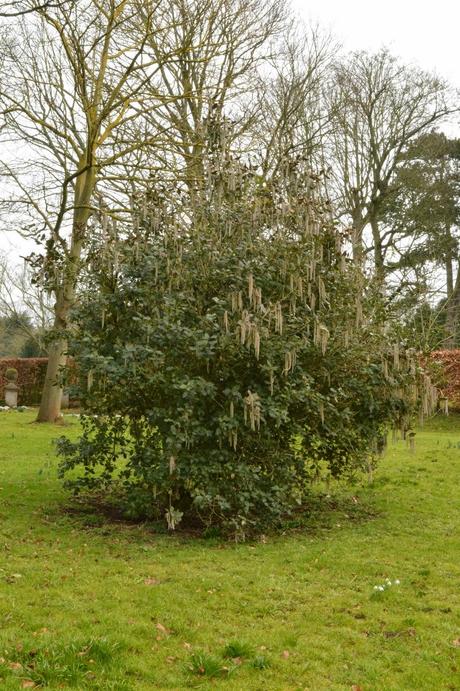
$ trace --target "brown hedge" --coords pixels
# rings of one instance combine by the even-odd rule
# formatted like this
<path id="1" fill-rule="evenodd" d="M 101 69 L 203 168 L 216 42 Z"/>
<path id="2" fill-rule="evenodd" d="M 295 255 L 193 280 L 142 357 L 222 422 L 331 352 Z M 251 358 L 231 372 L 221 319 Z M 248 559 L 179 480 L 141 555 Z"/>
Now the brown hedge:
<path id="1" fill-rule="evenodd" d="M 450 406 L 456 409 L 460 409 L 460 349 L 453 349 L 451 350 L 441 350 L 432 352 L 429 358 L 431 374 L 434 382 L 440 391 L 441 396 L 448 398 Z"/>
<path id="2" fill-rule="evenodd" d="M 0 404 L 4 403 L 4 387 L 6 383 L 5 373 L 8 368 L 15 368 L 18 372 L 18 377 L 17 384 L 19 388 L 18 395 L 18 404 L 30 406 L 39 404 L 45 379 L 48 357 L 37 358 L 0 358 Z M 66 379 L 71 383 L 75 383 L 77 378 L 73 360 L 69 357 L 69 362 L 70 368 Z M 71 405 L 75 406 L 78 402 L 72 400 Z"/>
<path id="3" fill-rule="evenodd" d="M 19 388 L 18 397 L 18 405 L 37 405 L 40 401 L 41 392 L 43 387 L 48 359 L 46 358 L 0 358 L 0 401 L 4 402 L 4 387 L 6 383 L 5 373 L 8 368 L 15 368 L 18 372 L 17 384 Z"/>

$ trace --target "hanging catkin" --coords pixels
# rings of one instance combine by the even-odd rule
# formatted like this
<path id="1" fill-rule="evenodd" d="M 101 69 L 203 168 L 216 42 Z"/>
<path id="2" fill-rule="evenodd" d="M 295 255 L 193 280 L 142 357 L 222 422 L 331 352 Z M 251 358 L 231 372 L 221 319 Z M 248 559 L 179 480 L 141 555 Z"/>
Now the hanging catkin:
<path id="1" fill-rule="evenodd" d="M 248 389 L 248 393 L 244 400 L 244 419 L 246 424 L 249 422 L 251 430 L 254 431 L 259 430 L 262 418 L 261 411 L 261 402 L 257 393 L 253 393 Z"/>
<path id="2" fill-rule="evenodd" d="M 282 335 L 283 331 L 283 320 L 282 307 L 280 302 L 277 302 L 274 307 L 275 333 Z"/>
<path id="3" fill-rule="evenodd" d="M 323 307 L 326 301 L 327 297 L 325 286 L 323 279 L 319 275 L 318 280 L 318 291 L 319 301 L 320 307 Z"/>
<path id="4" fill-rule="evenodd" d="M 400 368 L 400 359 L 399 344 L 396 342 L 393 347 L 393 361 L 394 367 L 398 372 Z"/>
<path id="5" fill-rule="evenodd" d="M 314 341 L 315 345 L 320 347 L 322 354 L 324 355 L 326 351 L 329 338 L 329 331 L 327 327 L 323 324 L 319 323 L 315 323 L 314 330 Z"/>
<path id="6" fill-rule="evenodd" d="M 363 314 L 361 299 L 359 297 L 356 302 L 356 327 L 360 326 L 362 322 Z"/>
<path id="7" fill-rule="evenodd" d="M 250 305 L 254 304 L 253 303 L 254 280 L 253 274 L 251 273 L 248 278 L 248 296 Z"/>

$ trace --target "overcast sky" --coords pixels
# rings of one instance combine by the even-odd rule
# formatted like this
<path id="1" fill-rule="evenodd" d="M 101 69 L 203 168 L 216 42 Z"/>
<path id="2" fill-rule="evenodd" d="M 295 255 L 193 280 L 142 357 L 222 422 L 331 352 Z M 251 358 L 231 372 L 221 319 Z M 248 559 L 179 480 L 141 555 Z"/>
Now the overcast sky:
<path id="1" fill-rule="evenodd" d="M 394 55 L 401 57 L 404 61 L 434 72 L 450 81 L 452 85 L 460 89 L 460 0 L 440 0 L 436 2 L 425 0 L 384 0 L 380 2 L 371 0 L 292 0 L 293 7 L 305 21 L 320 25 L 333 34 L 346 50 L 367 50 L 374 51 L 383 46 L 388 47 Z M 0 250 L 9 252 L 12 257 L 18 254 L 18 248 L 25 252 L 26 243 L 11 234 L 0 233 Z"/>
<path id="2" fill-rule="evenodd" d="M 293 7 L 304 19 L 318 23 L 331 31 L 347 50 L 358 50 L 362 49 L 374 51 L 383 46 L 387 46 L 392 53 L 403 58 L 405 62 L 414 63 L 447 79 L 455 86 L 460 88 L 460 0 L 384 0 L 379 2 L 375 0 L 292 0 Z"/>

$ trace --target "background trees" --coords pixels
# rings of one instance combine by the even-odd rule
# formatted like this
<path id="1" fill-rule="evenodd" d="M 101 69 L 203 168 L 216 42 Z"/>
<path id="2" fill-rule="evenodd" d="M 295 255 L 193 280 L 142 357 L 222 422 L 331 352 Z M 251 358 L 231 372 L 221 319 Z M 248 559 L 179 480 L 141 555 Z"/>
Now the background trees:
<path id="1" fill-rule="evenodd" d="M 395 245 L 395 230 L 382 226 L 382 208 L 392 189 L 393 178 L 406 149 L 416 139 L 431 130 L 436 123 L 442 122 L 456 107 L 451 100 L 448 86 L 438 78 L 415 68 L 403 65 L 383 49 L 377 54 L 356 53 L 335 65 L 331 86 L 330 109 L 333 125 L 330 136 L 332 168 L 338 205 L 342 215 L 351 223 L 354 258 L 363 260 L 368 253 L 372 254 L 371 266 L 378 280 L 382 282 L 391 269 L 387 262 Z M 365 234 L 366 228 L 370 229 L 369 240 Z"/>
<path id="2" fill-rule="evenodd" d="M 383 207 L 383 223 L 393 237 L 393 248 L 390 256 L 389 269 L 396 272 L 403 286 L 406 299 L 417 298 L 414 303 L 418 306 L 423 295 L 431 293 L 431 300 L 439 303 L 432 313 L 438 335 L 437 347 L 454 347 L 458 342 L 458 322 L 459 316 L 458 293 L 459 288 L 458 265 L 459 253 L 458 244 L 459 202 L 460 196 L 459 141 L 434 130 L 417 138 L 405 149 L 390 188 L 390 193 Z"/>
<path id="3" fill-rule="evenodd" d="M 14 35 L 4 33 L 5 60 L 2 75 L 1 106 L 4 118 L 2 135 L 4 149 L 13 153 L 2 161 L 2 174 L 10 180 L 12 193 L 3 203 L 7 219 L 43 246 L 43 251 L 36 256 L 33 265 L 42 283 L 54 296 L 54 338 L 50 341 L 48 371 L 38 418 L 41 422 L 53 420 L 59 415 L 61 390 L 58 384 L 60 369 L 66 362 L 66 341 L 63 334 L 68 325 L 69 312 L 75 300 L 75 293 L 87 243 L 92 230 L 91 220 L 97 208 L 97 189 L 102 179 L 108 177 L 113 167 L 152 140 L 151 136 L 129 139 L 128 124 L 132 126 L 142 111 L 145 98 L 141 88 L 153 77 L 156 66 L 146 62 L 143 50 L 147 35 L 152 32 L 151 15 L 146 16 L 142 34 L 136 33 L 135 42 L 126 41 L 126 32 L 131 28 L 135 10 L 131 2 L 111 0 L 100 3 L 94 0 L 77 3 L 61 3 L 38 7 L 31 18 L 22 18 L 16 22 Z M 162 30 L 159 16 L 156 31 Z"/>
<path id="4" fill-rule="evenodd" d="M 455 109 L 449 87 L 434 76 L 401 64 L 386 51 L 343 56 L 330 38 L 318 29 L 307 30 L 296 25 L 280 0 L 242 2 L 173 0 L 169 3 L 133 0 L 93 0 L 40 3 L 24 0 L 3 27 L 0 106 L 3 153 L 0 173 L 8 192 L 1 202 L 4 227 L 15 228 L 38 244 L 30 262 L 41 285 L 53 296 L 54 321 L 49 340 L 49 372 L 38 419 L 51 421 L 60 413 L 59 373 L 67 354 L 66 332 L 77 293 L 91 273 L 94 257 L 109 256 L 116 281 L 118 244 L 135 226 L 139 239 L 157 212 L 160 225 L 165 207 L 176 205 L 178 223 L 185 223 L 207 203 L 210 174 L 214 181 L 212 194 L 224 198 L 232 184 L 224 174 L 230 162 L 248 176 L 256 173 L 268 188 L 296 162 L 309 166 L 314 177 L 319 174 L 330 202 L 327 213 L 336 218 L 358 264 L 373 274 L 382 291 L 401 308 L 410 303 L 411 316 L 429 289 L 437 288 L 436 271 L 440 266 L 447 276 L 448 333 L 454 334 L 457 316 L 455 220 L 444 204 L 424 229 L 408 217 L 416 195 L 434 199 L 440 188 L 421 192 L 422 172 L 411 150 Z M 287 204 L 280 194 L 277 204 Z"/>
<path id="5" fill-rule="evenodd" d="M 0 355 L 26 357 L 43 356 L 46 352 L 46 335 L 52 323 L 52 305 L 47 295 L 34 283 L 32 274 L 26 263 L 19 269 L 5 256 L 0 258 L 0 294 L 1 346 Z"/>

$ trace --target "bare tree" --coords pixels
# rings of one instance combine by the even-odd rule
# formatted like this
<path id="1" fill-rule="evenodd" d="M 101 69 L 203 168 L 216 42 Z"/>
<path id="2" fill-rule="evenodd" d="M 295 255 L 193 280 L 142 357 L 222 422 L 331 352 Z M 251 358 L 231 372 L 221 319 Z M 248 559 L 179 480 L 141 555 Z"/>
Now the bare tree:
<path id="1" fill-rule="evenodd" d="M 0 2 L 0 17 L 7 17 L 7 18 L 24 16 L 42 10 L 49 10 L 61 7 L 65 4 L 69 5 L 71 2 L 75 2 L 75 0 L 49 0 L 42 2 L 30 2 L 30 0 L 24 0 L 24 2 L 16 0 L 12 2 L 8 1 L 4 2 Z"/>
<path id="2" fill-rule="evenodd" d="M 339 62 L 335 67 L 333 80 L 329 86 L 331 116 L 333 124 L 330 140 L 330 153 L 335 179 L 335 188 L 342 216 L 351 223 L 354 258 L 361 262 L 368 250 L 372 251 L 375 274 L 381 281 L 385 276 L 385 255 L 392 245 L 392 231 L 381 227 L 380 217 L 382 205 L 390 191 L 392 179 L 405 149 L 410 142 L 443 121 L 459 107 L 452 102 L 450 89 L 442 80 L 417 68 L 405 66 L 389 54 L 385 49 L 376 54 L 354 53 L 344 62 Z M 371 245 L 366 247 L 365 230 L 370 227 Z"/>
<path id="3" fill-rule="evenodd" d="M 93 228 L 91 220 L 95 213 L 95 193 L 105 178 L 134 152 L 153 143 L 156 135 L 146 133 L 133 139 L 125 139 L 131 127 L 143 114 L 147 106 L 143 89 L 159 68 L 157 58 L 150 62 L 143 49 L 153 31 L 162 32 L 160 4 L 153 4 L 145 15 L 142 30 L 134 29 L 135 3 L 124 0 L 82 0 L 77 3 L 56 3 L 43 7 L 34 6 L 35 13 L 8 26 L 8 37 L 3 37 L 6 55 L 1 78 L 0 106 L 3 113 L 3 145 L 9 154 L 1 164 L 3 176 L 9 181 L 11 194 L 3 204 L 6 221 L 45 248 L 45 253 L 35 256 L 34 267 L 41 277 L 44 286 L 55 295 L 54 338 L 49 348 L 49 362 L 38 421 L 52 421 L 59 415 L 61 392 L 58 382 L 60 368 L 65 364 L 67 346 L 65 334 L 87 243 Z"/>
<path id="4" fill-rule="evenodd" d="M 256 160 L 259 162 L 264 175 L 276 175 L 285 160 L 300 157 L 307 161 L 312 170 L 325 167 L 324 154 L 324 139 L 329 126 L 329 119 L 323 92 L 337 47 L 330 35 L 324 33 L 317 27 L 306 27 L 302 25 L 299 30 L 292 21 L 288 27 L 274 56 L 265 72 L 261 74 L 257 92 L 258 113 L 255 139 L 256 147 Z"/>
<path id="5" fill-rule="evenodd" d="M 53 324 L 53 305 L 51 299 L 34 280 L 31 270 L 25 261 L 22 266 L 16 266 L 5 256 L 0 256 L 0 313 L 3 317 L 14 318 L 27 337 L 36 343 L 39 350 L 45 350 L 44 337 Z M 28 320 L 20 319 L 23 314 L 29 316 Z"/>
<path id="6" fill-rule="evenodd" d="M 172 0 L 168 4 L 169 31 L 162 36 L 151 32 L 147 41 L 147 50 L 152 60 L 161 63 L 158 74 L 148 85 L 151 94 L 161 101 L 162 106 L 148 113 L 147 119 L 152 129 L 166 132 L 160 161 L 165 176 L 169 174 L 176 183 L 184 183 L 190 193 L 204 187 L 205 172 L 203 166 L 204 152 L 220 136 L 239 142 L 239 149 L 243 154 L 246 144 L 245 140 L 259 108 L 256 96 L 262 66 L 267 64 L 274 42 L 284 29 L 287 17 L 282 0 Z M 139 15 L 145 23 L 150 6 L 149 2 L 141 1 L 139 5 Z M 166 63 L 160 59 L 165 48 L 177 58 Z M 151 154 L 158 156 L 158 150 Z"/>

